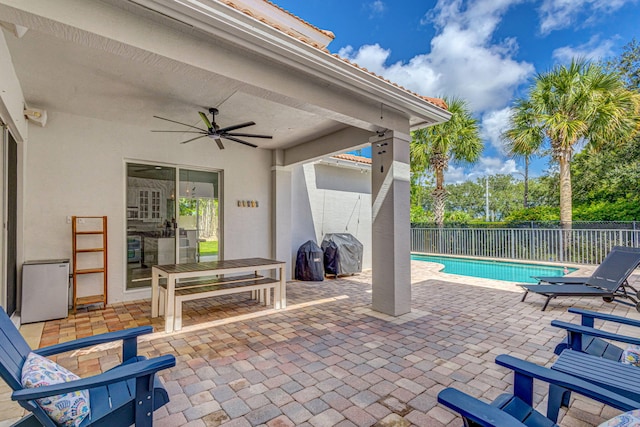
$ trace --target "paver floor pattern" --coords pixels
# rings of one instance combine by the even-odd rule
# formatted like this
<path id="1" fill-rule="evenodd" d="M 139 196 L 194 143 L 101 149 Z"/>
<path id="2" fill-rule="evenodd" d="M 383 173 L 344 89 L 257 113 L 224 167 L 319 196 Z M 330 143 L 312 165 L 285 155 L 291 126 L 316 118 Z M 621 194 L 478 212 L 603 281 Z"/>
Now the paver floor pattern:
<path id="1" fill-rule="evenodd" d="M 451 386 L 488 401 L 511 388 L 511 372 L 494 364 L 497 354 L 507 353 L 548 367 L 554 361 L 553 347 L 564 337 L 562 332 L 550 326 L 551 319 L 578 320 L 565 309 L 572 306 L 639 318 L 639 314 L 629 306 L 585 298 L 554 299 L 545 312 L 539 311 L 544 300 L 533 295 L 521 303 L 522 292 L 514 284 L 436 273 L 429 264 L 412 262 L 412 313 L 396 318 L 371 312 L 371 272 L 320 282 L 288 282 L 288 309 L 281 311 L 267 310 L 240 294 L 186 303 L 184 311 L 184 331 L 165 335 L 162 318 L 150 319 L 150 301 L 109 305 L 105 310 L 87 310 L 62 320 L 46 322 L 39 346 L 150 323 L 157 332 L 140 340 L 139 352 L 149 357 L 170 353 L 177 357 L 177 366 L 161 374 L 172 401 L 154 413 L 156 426 L 410 426 L 461 426 L 461 419 L 437 403 L 436 396 L 445 387 Z M 58 355 L 57 362 L 83 376 L 94 374 L 119 364 L 120 345 Z M 560 421 L 565 426 L 594 426 L 620 412 L 591 401 L 577 398 Z M 0 427 L 23 412 L 9 397 L 8 387 L 0 389 Z M 535 402 L 543 409 L 546 386 L 537 385 Z"/>

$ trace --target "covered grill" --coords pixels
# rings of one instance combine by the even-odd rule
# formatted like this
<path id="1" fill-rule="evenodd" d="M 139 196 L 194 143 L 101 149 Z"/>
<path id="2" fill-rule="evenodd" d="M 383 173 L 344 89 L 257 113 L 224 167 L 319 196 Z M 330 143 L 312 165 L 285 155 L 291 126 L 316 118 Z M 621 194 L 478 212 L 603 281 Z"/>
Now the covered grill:
<path id="1" fill-rule="evenodd" d="M 295 272 L 295 279 L 305 281 L 324 281 L 323 251 L 314 241 L 310 240 L 299 247 L 297 254 Z"/>
<path id="2" fill-rule="evenodd" d="M 362 271 L 363 245 L 352 235 L 348 233 L 331 233 L 325 235 L 321 246 L 324 253 L 324 263 L 325 273 L 331 275 L 345 275 L 358 273 Z"/>

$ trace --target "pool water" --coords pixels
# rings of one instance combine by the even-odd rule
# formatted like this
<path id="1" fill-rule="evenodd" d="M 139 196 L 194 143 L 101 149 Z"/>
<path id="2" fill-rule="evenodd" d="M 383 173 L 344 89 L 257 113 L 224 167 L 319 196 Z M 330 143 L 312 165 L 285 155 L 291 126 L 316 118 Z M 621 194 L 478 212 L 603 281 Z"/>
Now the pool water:
<path id="1" fill-rule="evenodd" d="M 483 260 L 464 258 L 424 255 L 411 254 L 411 260 L 434 262 L 445 265 L 442 272 L 452 274 L 515 282 L 528 283 L 536 283 L 538 282 L 530 276 L 563 276 L 565 273 L 565 267 L 561 267 L 533 264 L 529 264 L 501 261 Z M 576 271 L 576 268 L 567 268 L 568 272 Z"/>

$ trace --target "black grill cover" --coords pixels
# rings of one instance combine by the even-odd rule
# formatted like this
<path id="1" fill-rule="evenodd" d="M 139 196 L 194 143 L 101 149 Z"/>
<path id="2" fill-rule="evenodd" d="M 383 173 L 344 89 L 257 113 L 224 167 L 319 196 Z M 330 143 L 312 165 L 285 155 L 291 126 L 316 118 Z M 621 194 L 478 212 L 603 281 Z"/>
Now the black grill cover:
<path id="1" fill-rule="evenodd" d="M 352 235 L 348 233 L 333 233 L 331 234 L 326 234 L 321 245 L 324 252 L 324 264 L 326 274 L 335 275 L 342 275 L 358 273 L 362 271 L 363 245 Z"/>
<path id="2" fill-rule="evenodd" d="M 309 240 L 299 247 L 297 254 L 295 273 L 295 279 L 305 281 L 324 281 L 323 252 L 321 248 L 313 241 Z"/>

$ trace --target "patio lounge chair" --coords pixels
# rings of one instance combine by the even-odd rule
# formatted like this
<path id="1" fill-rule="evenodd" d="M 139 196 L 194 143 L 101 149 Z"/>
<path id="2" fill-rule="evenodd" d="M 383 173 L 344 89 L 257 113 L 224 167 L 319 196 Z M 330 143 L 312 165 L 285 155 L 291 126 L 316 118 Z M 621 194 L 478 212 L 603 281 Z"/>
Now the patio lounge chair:
<path id="1" fill-rule="evenodd" d="M 599 279 L 603 279 L 616 280 L 617 276 L 625 276 L 624 279 L 625 286 L 629 273 L 640 264 L 640 248 L 636 248 L 619 246 L 614 246 L 590 277 L 566 276 L 532 276 L 542 284 L 585 284 L 590 278 Z"/>
<path id="2" fill-rule="evenodd" d="M 89 400 L 79 404 L 85 407 L 89 404 L 88 413 L 79 426 L 107 426 L 111 427 L 135 425 L 140 426 L 151 426 L 153 421 L 153 411 L 169 401 L 168 394 L 156 376 L 156 372 L 175 366 L 175 356 L 167 355 L 147 360 L 142 356 L 137 356 L 137 336 L 152 332 L 152 327 L 141 327 L 84 338 L 34 350 L 31 349 L 7 315 L 0 306 L 0 375 L 13 391 L 11 398 L 31 413 L 17 422 L 14 426 L 40 426 L 55 427 L 59 425 L 50 418 L 41 405 L 46 405 L 46 398 L 79 391 L 88 390 Z M 117 341 L 123 340 L 122 364 L 99 375 L 55 384 L 50 379 L 51 371 L 43 373 L 44 365 L 36 365 L 38 378 L 45 379 L 44 385 L 33 388 L 22 387 L 23 366 L 27 360 L 41 360 L 36 356 L 30 355 L 31 352 L 44 357 L 85 347 Z"/>
<path id="3" fill-rule="evenodd" d="M 640 338 L 636 338 L 609 332 L 599 329 L 594 328 L 594 320 L 608 321 L 631 326 L 640 327 L 640 321 L 623 317 L 579 309 L 573 308 L 569 308 L 569 312 L 581 315 L 581 325 L 555 320 L 551 321 L 552 326 L 564 329 L 568 332 L 565 339 L 555 347 L 554 353 L 560 355 L 564 350 L 569 349 L 619 362 L 622 361 L 624 349 L 612 342 L 624 343 L 632 345 L 640 345 Z"/>
<path id="4" fill-rule="evenodd" d="M 623 298 L 631 300 L 639 312 L 640 305 L 635 297 L 638 292 L 626 282 L 628 277 L 640 263 L 640 248 L 627 248 L 617 247 L 607 257 L 611 257 L 604 269 L 600 269 L 605 263 L 604 261 L 592 276 L 586 279 L 584 283 L 566 282 L 562 284 L 519 284 L 525 291 L 521 301 L 524 301 L 529 292 L 535 293 L 548 297 L 542 308 L 543 312 L 551 299 L 561 296 L 574 297 L 586 296 L 591 297 L 601 297 L 606 302 L 611 302 L 616 298 Z M 629 290 L 634 292 L 630 295 Z"/>
<path id="5" fill-rule="evenodd" d="M 560 402 L 566 391 L 572 391 L 626 412 L 640 407 L 640 402 L 615 393 L 578 378 L 521 360 L 507 355 L 499 355 L 496 359 L 497 364 L 508 368 L 514 371 L 513 393 L 500 395 L 492 404 L 485 403 L 473 397 L 453 388 L 446 388 L 438 394 L 438 402 L 454 410 L 462 416 L 465 426 L 502 427 L 552 427 L 556 425 Z M 549 405 L 546 416 L 533 409 L 533 379 L 549 382 Z"/>

